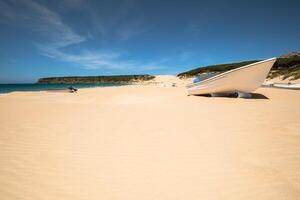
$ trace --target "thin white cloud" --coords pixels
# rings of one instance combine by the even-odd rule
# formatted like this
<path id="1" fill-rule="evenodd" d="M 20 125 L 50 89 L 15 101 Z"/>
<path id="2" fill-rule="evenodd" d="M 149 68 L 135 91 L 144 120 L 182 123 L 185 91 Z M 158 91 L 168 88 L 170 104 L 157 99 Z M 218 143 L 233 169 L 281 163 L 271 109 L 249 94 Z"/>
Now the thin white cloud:
<path id="1" fill-rule="evenodd" d="M 143 13 L 139 13 L 138 16 L 135 14 L 135 0 L 124 0 L 117 3 L 119 4 L 114 4 L 108 1 L 95 2 L 82 0 L 65 0 L 61 2 L 61 6 L 65 12 L 83 12 L 89 16 L 92 29 L 95 34 L 99 34 L 106 39 L 111 39 L 112 37 L 114 41 L 122 41 L 120 42 L 128 41 L 145 32 L 149 30 L 150 28 L 149 24 L 145 25 L 146 24 L 143 18 Z"/>
<path id="2" fill-rule="evenodd" d="M 80 43 L 86 40 L 86 38 L 75 33 L 70 27 L 65 25 L 62 21 L 59 15 L 40 4 L 34 1 L 30 0 L 9 0 L 5 2 L 1 2 L 0 7 L 0 16 L 1 22 L 17 26 L 21 28 L 25 28 L 33 32 L 37 33 L 45 40 L 54 47 L 58 48 L 68 46 L 74 44 Z"/>
<path id="3" fill-rule="evenodd" d="M 59 14 L 49 9 L 48 7 L 33 0 L 9 0 L 0 2 L 0 23 L 4 23 L 15 26 L 22 29 L 36 33 L 40 37 L 34 42 L 42 55 L 55 59 L 76 64 L 86 69 L 118 69 L 135 71 L 140 69 L 149 70 L 160 68 L 159 66 L 152 63 L 150 64 L 142 65 L 134 61 L 125 61 L 121 59 L 121 54 L 117 52 L 92 51 L 84 50 L 79 53 L 71 53 L 66 51 L 66 48 L 73 47 L 76 45 L 80 45 L 87 41 L 92 35 L 83 36 L 78 34 L 69 26 L 64 22 Z M 124 40 L 136 34 L 134 30 L 130 31 L 124 28 L 124 32 L 120 31 Z M 78 0 L 76 1 L 64 1 L 71 5 L 75 3 L 77 4 L 73 6 L 79 6 L 82 1 Z M 95 11 L 91 12 L 95 22 L 97 17 Z"/>

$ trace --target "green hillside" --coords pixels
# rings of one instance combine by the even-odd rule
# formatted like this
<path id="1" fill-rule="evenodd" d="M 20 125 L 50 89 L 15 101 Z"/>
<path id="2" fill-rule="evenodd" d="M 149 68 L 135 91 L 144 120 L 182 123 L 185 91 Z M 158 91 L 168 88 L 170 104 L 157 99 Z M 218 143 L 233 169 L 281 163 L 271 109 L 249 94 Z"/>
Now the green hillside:
<path id="1" fill-rule="evenodd" d="M 57 84 L 61 84 L 82 83 L 131 83 L 141 81 L 146 81 L 155 78 L 155 76 L 149 75 L 145 74 L 147 75 L 125 75 L 105 76 L 78 76 L 58 77 L 52 77 L 42 78 L 38 80 L 38 83 Z"/>
<path id="2" fill-rule="evenodd" d="M 201 67 L 184 72 L 178 74 L 177 76 L 180 77 L 184 77 L 188 78 L 189 77 L 193 77 L 197 75 L 205 74 L 210 73 L 220 73 L 240 67 L 246 65 L 259 61 L 260 60 L 256 60 L 254 61 L 247 61 L 235 63 L 224 64 L 207 66 L 205 67 Z"/>
<path id="3" fill-rule="evenodd" d="M 297 55 L 289 56 L 289 54 L 286 55 L 286 56 L 278 58 L 271 70 L 268 76 L 270 78 L 278 77 L 279 76 L 283 76 L 283 79 L 291 78 L 291 80 L 295 80 L 300 78 L 300 57 L 297 53 Z M 209 66 L 201 67 L 184 72 L 178 74 L 177 76 L 181 78 L 186 78 L 193 77 L 197 75 L 203 75 L 213 73 L 211 74 L 216 74 L 224 72 L 249 64 L 260 61 L 261 60 L 254 60 L 250 61 L 246 61 L 234 63 L 227 64 L 213 65 Z"/>
<path id="4" fill-rule="evenodd" d="M 284 58 L 278 58 L 276 62 L 272 68 L 270 72 L 268 77 L 270 78 L 274 78 L 279 76 L 283 76 L 283 79 L 291 78 L 291 80 L 296 80 L 300 78 L 300 56 L 292 56 L 294 57 Z"/>

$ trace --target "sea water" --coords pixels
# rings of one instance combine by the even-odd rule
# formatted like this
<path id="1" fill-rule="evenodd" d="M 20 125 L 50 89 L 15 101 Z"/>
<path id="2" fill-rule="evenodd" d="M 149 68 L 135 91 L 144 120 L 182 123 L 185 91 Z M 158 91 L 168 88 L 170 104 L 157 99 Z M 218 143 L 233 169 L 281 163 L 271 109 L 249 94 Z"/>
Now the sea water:
<path id="1" fill-rule="evenodd" d="M 71 86 L 77 88 L 83 88 L 102 87 L 107 87 L 118 86 L 127 85 L 125 84 L 116 84 L 104 83 L 101 83 L 97 84 L 0 84 L 0 94 L 12 92 L 17 91 L 42 91 L 54 89 L 66 89 Z"/>

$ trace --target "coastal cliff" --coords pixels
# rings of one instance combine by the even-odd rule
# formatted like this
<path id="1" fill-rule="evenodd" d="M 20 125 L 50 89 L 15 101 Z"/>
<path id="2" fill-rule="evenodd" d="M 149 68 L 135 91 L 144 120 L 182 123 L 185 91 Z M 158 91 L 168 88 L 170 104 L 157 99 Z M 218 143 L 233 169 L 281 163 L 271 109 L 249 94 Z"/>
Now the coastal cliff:
<path id="1" fill-rule="evenodd" d="M 300 79 L 300 53 L 296 52 L 293 52 L 289 53 L 279 57 L 272 68 L 268 76 L 268 78 L 273 78 L 280 77 L 284 80 L 286 79 L 295 80 Z M 222 73 L 239 67 L 260 61 L 261 60 L 254 60 L 250 61 L 247 61 L 234 63 L 215 65 L 208 66 L 196 68 L 185 72 L 179 73 L 177 76 L 180 78 L 188 78 L 193 77 L 198 75 L 215 74 Z"/>
<path id="2" fill-rule="evenodd" d="M 83 83 L 116 83 L 123 84 L 139 82 L 143 81 L 147 81 L 155 78 L 155 76 L 154 76 L 146 74 L 142 75 L 124 75 L 104 76 L 78 76 L 58 77 L 52 77 L 40 78 L 37 83 L 46 84 L 62 84 Z"/>

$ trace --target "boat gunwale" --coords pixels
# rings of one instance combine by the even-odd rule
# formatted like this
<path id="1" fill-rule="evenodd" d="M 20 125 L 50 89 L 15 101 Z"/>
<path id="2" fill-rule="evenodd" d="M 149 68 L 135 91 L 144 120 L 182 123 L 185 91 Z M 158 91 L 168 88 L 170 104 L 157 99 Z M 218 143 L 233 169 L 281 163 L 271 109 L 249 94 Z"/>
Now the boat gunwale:
<path id="1" fill-rule="evenodd" d="M 200 82 L 196 83 L 192 83 L 187 85 L 186 88 L 188 88 L 188 89 L 194 86 L 196 86 L 215 80 L 221 78 L 226 75 L 233 72 L 241 70 L 247 68 L 251 67 L 255 65 L 271 61 L 278 59 L 276 57 L 272 57 L 274 58 L 271 58 L 257 62 L 246 65 L 238 68 L 227 71 L 212 77 L 204 80 Z"/>

